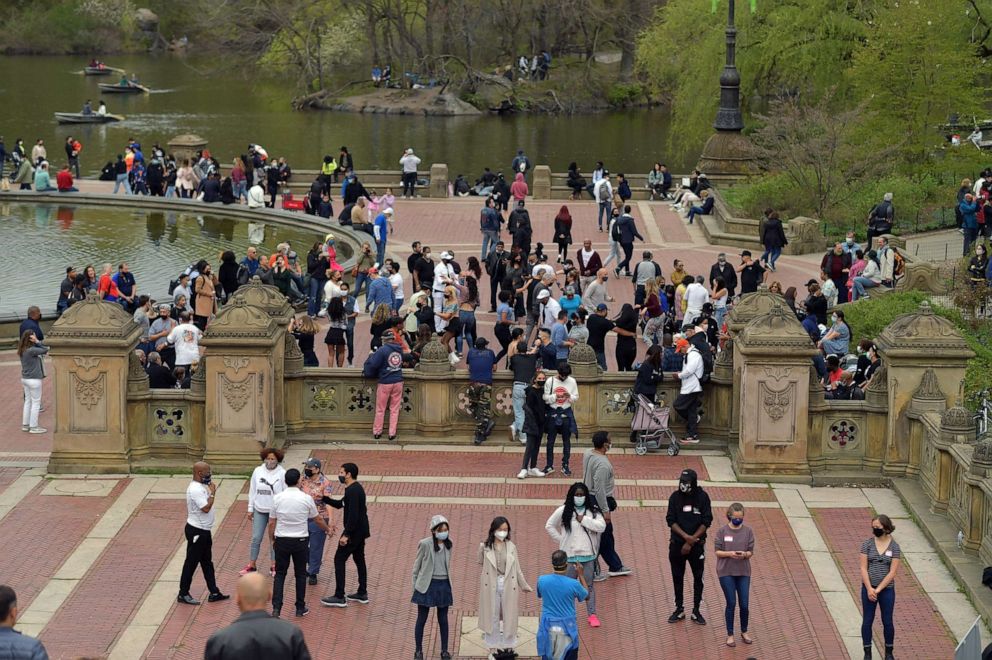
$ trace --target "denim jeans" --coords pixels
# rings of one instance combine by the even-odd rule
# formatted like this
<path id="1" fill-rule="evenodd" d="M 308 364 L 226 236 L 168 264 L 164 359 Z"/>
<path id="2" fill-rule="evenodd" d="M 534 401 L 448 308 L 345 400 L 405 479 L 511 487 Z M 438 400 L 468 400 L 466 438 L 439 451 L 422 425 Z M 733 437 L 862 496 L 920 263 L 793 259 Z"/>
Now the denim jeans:
<path id="1" fill-rule="evenodd" d="M 124 193 L 126 195 L 133 194 L 128 179 L 128 173 L 123 173 L 116 176 L 113 194 L 117 194 L 119 188 L 123 187 Z"/>
<path id="2" fill-rule="evenodd" d="M 763 253 L 762 258 L 766 258 L 769 266 L 774 270 L 775 264 L 780 256 L 782 252 L 782 247 L 777 247 L 775 248 L 769 248 Z"/>
<path id="3" fill-rule="evenodd" d="M 603 222 L 604 212 L 608 224 L 611 217 L 612 209 L 612 202 L 608 200 L 606 201 L 600 201 L 598 204 L 598 227 L 601 231 L 603 228 Z"/>
<path id="4" fill-rule="evenodd" d="M 489 230 L 483 230 L 483 237 L 480 260 L 484 262 L 490 252 L 495 249 L 496 244 L 499 240 L 499 231 Z"/>
<path id="5" fill-rule="evenodd" d="M 308 520 L 309 542 L 309 554 L 307 572 L 310 576 L 319 574 L 322 564 L 324 548 L 327 535 L 313 520 Z M 325 518 L 323 522 L 327 523 L 329 519 Z"/>
<path id="6" fill-rule="evenodd" d="M 572 426 L 574 418 L 574 414 L 572 408 L 563 409 L 562 413 L 564 417 L 561 426 L 557 426 L 554 419 L 551 416 L 556 409 L 552 407 L 549 412 L 547 444 L 546 445 L 546 466 L 553 466 L 554 448 L 557 434 L 560 433 L 562 437 L 562 468 L 567 468 L 570 462 L 571 438 Z"/>
<path id="7" fill-rule="evenodd" d="M 854 278 L 852 290 L 852 301 L 855 301 L 866 295 L 865 289 L 879 286 L 879 283 L 868 278 L 859 276 Z"/>
<path id="8" fill-rule="evenodd" d="M 742 633 L 748 632 L 749 610 L 749 596 L 750 576 L 720 576 L 719 581 L 726 600 L 725 617 L 727 636 L 734 636 L 734 620 L 735 606 L 739 601 L 740 617 L 740 629 Z"/>
<path id="9" fill-rule="evenodd" d="M 458 317 L 462 326 L 462 333 L 455 337 L 456 348 L 456 352 L 462 353 L 463 344 L 463 340 L 467 340 L 469 348 L 474 347 L 474 343 L 477 335 L 476 324 L 476 318 L 474 312 L 466 310 L 459 310 Z"/>
<path id="10" fill-rule="evenodd" d="M 596 360 L 598 365 L 606 372 L 607 366 L 606 356 L 604 351 L 596 351 Z"/>
<path id="11" fill-rule="evenodd" d="M 609 245 L 610 250 L 607 259 L 603 263 L 603 268 L 605 268 L 612 262 L 620 263 L 621 259 L 621 248 L 619 242 L 610 242 Z"/>
<path id="12" fill-rule="evenodd" d="M 380 267 L 384 263 L 386 246 L 386 239 L 381 240 L 376 242 L 376 261 Z"/>
<path id="13" fill-rule="evenodd" d="M 243 197 L 247 202 L 248 197 L 247 192 L 247 182 L 248 181 L 244 180 L 234 185 L 233 193 L 236 201 Z"/>
<path id="14" fill-rule="evenodd" d="M 172 198 L 176 196 L 176 190 L 175 186 L 168 186 L 165 191 L 165 198 Z"/>
<path id="15" fill-rule="evenodd" d="M 308 315 L 312 317 L 316 316 L 321 307 L 320 306 L 324 285 L 327 281 L 315 277 L 311 277 L 309 285 L 308 306 Z"/>
<path id="16" fill-rule="evenodd" d="M 355 282 L 354 287 L 353 294 L 355 298 L 358 298 L 361 294 L 365 285 L 368 283 L 369 279 L 367 272 L 358 272 L 355 278 Z"/>
<path id="17" fill-rule="evenodd" d="M 249 557 L 251 561 L 256 561 L 260 553 L 261 541 L 266 534 L 266 530 L 269 522 L 269 513 L 264 513 L 254 510 L 252 520 L 252 536 L 250 544 L 250 555 Z M 274 563 L 275 559 L 274 548 L 270 547 L 270 558 Z"/>
<path id="18" fill-rule="evenodd" d="M 872 628 L 875 617 L 876 608 L 881 608 L 884 644 L 888 647 L 894 644 L 894 632 L 893 615 L 895 599 L 894 584 L 878 593 L 876 602 L 871 602 L 868 597 L 866 588 L 862 584 L 861 591 L 861 597 L 863 609 L 863 620 L 861 630 L 863 645 L 867 647 L 872 645 Z"/>
<path id="19" fill-rule="evenodd" d="M 526 396 L 527 383 L 519 382 L 513 382 L 512 396 L 512 400 L 514 417 L 513 426 L 518 433 L 522 433 L 524 421 L 524 412 L 523 408 Z"/>

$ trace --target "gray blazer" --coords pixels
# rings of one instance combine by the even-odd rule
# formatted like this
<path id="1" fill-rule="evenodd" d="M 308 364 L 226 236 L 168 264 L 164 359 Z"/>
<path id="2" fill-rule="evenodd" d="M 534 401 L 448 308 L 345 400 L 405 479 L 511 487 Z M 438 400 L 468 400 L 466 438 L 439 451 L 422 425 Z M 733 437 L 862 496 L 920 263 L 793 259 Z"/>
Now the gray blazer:
<path id="1" fill-rule="evenodd" d="M 417 555 L 413 568 L 413 586 L 416 591 L 420 593 L 426 593 L 430 585 L 434 571 L 434 559 L 436 554 L 433 541 L 433 536 L 422 539 L 419 543 Z"/>
<path id="2" fill-rule="evenodd" d="M 45 377 L 43 361 L 43 356 L 51 350 L 40 342 L 26 348 L 21 358 L 22 373 L 21 377 L 25 379 L 42 379 Z"/>

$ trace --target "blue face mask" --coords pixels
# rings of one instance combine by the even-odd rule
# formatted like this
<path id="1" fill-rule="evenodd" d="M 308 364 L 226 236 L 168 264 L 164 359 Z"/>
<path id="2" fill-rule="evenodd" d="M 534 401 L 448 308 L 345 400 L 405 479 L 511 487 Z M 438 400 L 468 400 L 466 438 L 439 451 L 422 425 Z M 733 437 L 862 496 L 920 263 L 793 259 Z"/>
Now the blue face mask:
<path id="1" fill-rule="evenodd" d="M 576 508 L 584 508 L 586 499 L 585 496 L 573 496 L 573 502 Z"/>
<path id="2" fill-rule="evenodd" d="M 203 485 L 207 485 L 211 484 L 212 476 L 208 474 L 209 475 L 203 475 L 201 478 L 201 482 Z"/>
<path id="3" fill-rule="evenodd" d="M 743 518 L 730 518 L 729 520 L 732 525 L 736 527 L 736 526 L 740 526 L 744 523 Z"/>
<path id="4" fill-rule="evenodd" d="M 437 540 L 442 542 L 447 540 L 449 535 L 449 531 L 439 531 L 441 532 L 436 532 L 435 536 L 436 536 Z"/>

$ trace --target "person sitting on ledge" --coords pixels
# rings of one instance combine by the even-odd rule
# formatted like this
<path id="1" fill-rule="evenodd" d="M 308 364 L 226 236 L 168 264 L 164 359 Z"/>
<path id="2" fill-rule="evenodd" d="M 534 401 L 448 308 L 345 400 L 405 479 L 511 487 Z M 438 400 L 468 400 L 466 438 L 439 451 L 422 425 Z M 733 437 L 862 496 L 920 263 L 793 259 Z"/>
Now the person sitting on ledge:
<path id="1" fill-rule="evenodd" d="M 57 175 L 57 188 L 58 192 L 63 193 L 78 192 L 78 189 L 73 185 L 74 183 L 68 162 Z"/>
<path id="2" fill-rule="evenodd" d="M 696 215 L 711 215 L 715 201 L 708 190 L 703 189 L 700 193 L 700 197 L 702 201 L 702 206 L 692 206 L 689 211 L 688 216 L 687 215 L 689 224 L 693 224 L 693 220 Z"/>

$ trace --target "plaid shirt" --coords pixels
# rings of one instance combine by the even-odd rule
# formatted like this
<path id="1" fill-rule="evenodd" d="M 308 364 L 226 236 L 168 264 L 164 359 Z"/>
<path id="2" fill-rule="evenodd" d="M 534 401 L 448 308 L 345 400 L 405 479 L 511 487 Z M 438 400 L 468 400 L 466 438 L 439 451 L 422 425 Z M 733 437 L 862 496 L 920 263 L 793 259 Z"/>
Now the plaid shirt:
<path id="1" fill-rule="evenodd" d="M 326 519 L 330 516 L 326 509 L 326 505 L 321 500 L 324 495 L 329 496 L 333 494 L 333 483 L 324 475 L 320 473 L 313 479 L 305 477 L 301 478 L 299 485 L 300 489 L 305 493 L 309 494 L 314 500 L 321 517 Z"/>

